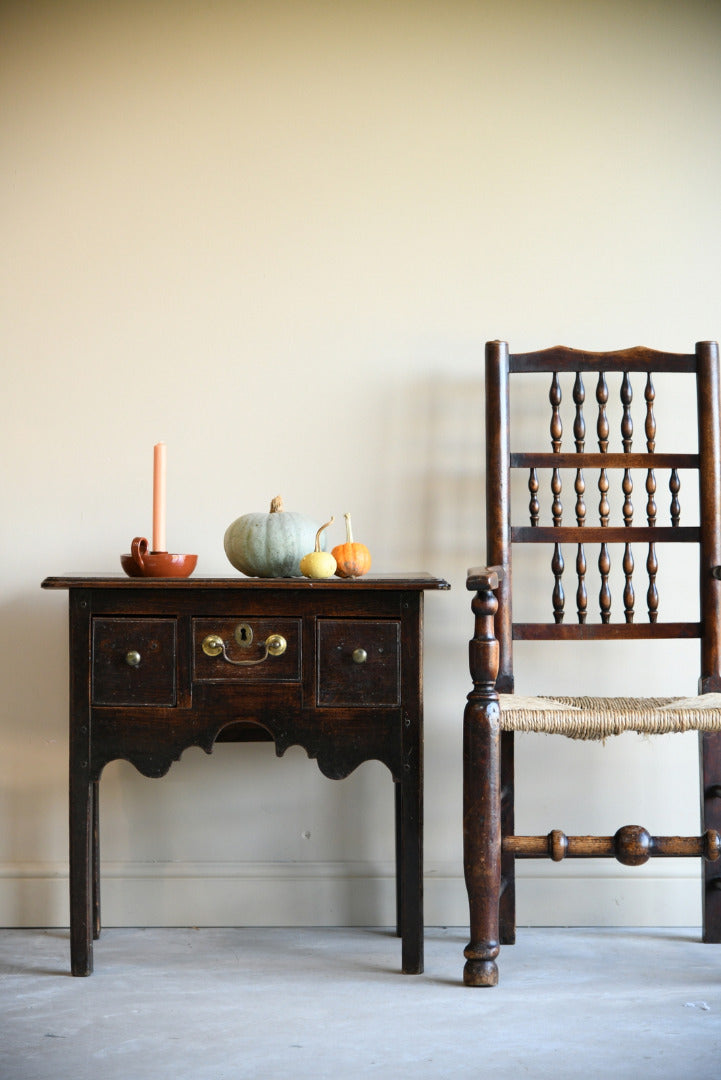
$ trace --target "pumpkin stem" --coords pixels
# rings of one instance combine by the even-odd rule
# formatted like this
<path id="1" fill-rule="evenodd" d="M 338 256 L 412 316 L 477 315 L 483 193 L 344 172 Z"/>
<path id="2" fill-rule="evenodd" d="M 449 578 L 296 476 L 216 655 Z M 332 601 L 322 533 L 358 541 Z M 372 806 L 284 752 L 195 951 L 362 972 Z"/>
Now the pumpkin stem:
<path id="1" fill-rule="evenodd" d="M 326 523 L 321 526 L 317 531 L 315 539 L 315 552 L 320 552 L 320 539 L 321 533 L 333 523 L 335 519 L 334 516 L 331 516 L 330 520 Z"/>
<path id="2" fill-rule="evenodd" d="M 283 502 L 282 497 L 279 495 L 272 499 L 270 506 L 270 513 L 276 513 L 283 512 L 284 510 Z"/>
<path id="3" fill-rule="evenodd" d="M 353 543 L 353 539 L 351 525 L 351 516 L 349 512 L 344 514 L 345 521 L 346 525 L 346 542 L 349 544 Z"/>

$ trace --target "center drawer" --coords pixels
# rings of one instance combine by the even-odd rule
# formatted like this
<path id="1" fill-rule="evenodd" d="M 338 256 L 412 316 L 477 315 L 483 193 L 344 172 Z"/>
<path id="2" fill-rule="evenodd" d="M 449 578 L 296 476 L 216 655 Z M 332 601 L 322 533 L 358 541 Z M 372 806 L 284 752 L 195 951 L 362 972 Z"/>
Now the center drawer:
<path id="1" fill-rule="evenodd" d="M 224 682 L 233 681 L 266 682 L 294 682 L 300 680 L 301 666 L 301 619 L 238 616 L 230 618 L 198 618 L 193 620 L 193 679 L 197 682 Z"/>

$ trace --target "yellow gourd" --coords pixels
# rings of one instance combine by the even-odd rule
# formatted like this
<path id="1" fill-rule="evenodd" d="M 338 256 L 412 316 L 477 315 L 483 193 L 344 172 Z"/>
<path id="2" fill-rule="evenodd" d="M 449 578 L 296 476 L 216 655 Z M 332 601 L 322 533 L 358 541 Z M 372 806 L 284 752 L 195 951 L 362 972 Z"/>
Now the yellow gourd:
<path id="1" fill-rule="evenodd" d="M 300 561 L 300 571 L 306 577 L 312 579 L 325 579 L 331 577 L 335 573 L 337 564 L 333 554 L 320 550 L 320 541 L 321 533 L 335 521 L 333 515 L 330 520 L 319 528 L 316 534 L 314 551 L 305 555 Z"/>

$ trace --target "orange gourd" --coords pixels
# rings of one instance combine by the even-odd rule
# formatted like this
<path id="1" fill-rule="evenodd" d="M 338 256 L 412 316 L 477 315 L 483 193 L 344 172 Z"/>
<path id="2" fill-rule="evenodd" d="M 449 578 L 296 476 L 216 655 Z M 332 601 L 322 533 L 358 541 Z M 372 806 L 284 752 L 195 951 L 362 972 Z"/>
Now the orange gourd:
<path id="1" fill-rule="evenodd" d="M 337 546 L 332 549 L 332 554 L 337 564 L 336 575 L 342 578 L 352 578 L 359 577 L 367 573 L 371 565 L 371 555 L 366 545 L 353 540 L 350 513 L 344 514 L 346 525 L 346 542 Z"/>

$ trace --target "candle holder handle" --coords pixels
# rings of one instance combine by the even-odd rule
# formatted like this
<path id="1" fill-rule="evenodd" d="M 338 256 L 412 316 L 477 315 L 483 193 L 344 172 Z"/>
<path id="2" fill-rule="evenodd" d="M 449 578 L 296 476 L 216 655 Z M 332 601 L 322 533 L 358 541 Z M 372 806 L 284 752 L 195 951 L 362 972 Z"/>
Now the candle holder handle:
<path id="1" fill-rule="evenodd" d="M 133 561 L 142 573 L 145 565 L 145 557 L 148 552 L 148 540 L 144 537 L 136 537 L 132 540 L 131 547 L 131 556 Z"/>

